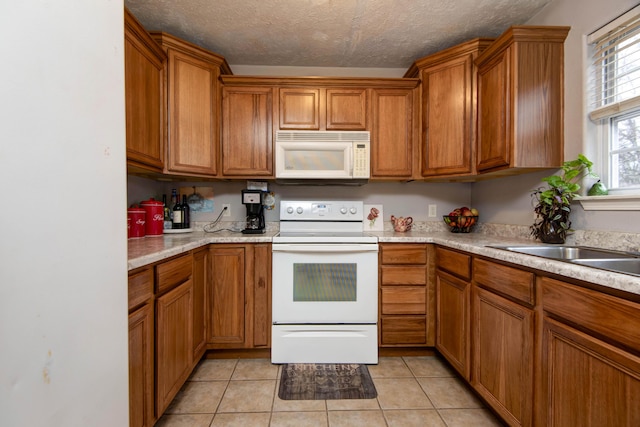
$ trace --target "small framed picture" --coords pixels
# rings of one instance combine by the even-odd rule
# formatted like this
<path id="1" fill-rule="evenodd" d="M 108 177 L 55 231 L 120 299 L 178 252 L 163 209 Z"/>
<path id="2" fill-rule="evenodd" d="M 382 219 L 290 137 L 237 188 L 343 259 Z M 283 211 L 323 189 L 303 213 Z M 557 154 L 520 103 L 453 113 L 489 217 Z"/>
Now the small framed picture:
<path id="1" fill-rule="evenodd" d="M 383 225 L 384 225 L 383 205 L 379 204 L 370 204 L 372 205 L 364 204 L 364 213 L 365 217 L 364 222 L 364 231 L 383 231 L 384 229 Z"/>

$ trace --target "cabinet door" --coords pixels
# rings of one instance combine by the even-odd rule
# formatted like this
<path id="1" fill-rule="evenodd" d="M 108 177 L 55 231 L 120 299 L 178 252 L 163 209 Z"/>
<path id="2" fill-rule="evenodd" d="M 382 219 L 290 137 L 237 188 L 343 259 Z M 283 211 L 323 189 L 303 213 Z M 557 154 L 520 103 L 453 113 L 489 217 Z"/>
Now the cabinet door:
<path id="1" fill-rule="evenodd" d="M 543 381 L 541 406 L 543 413 L 539 424 L 551 427 L 570 426 L 640 426 L 640 358 L 554 320 L 545 318 L 543 330 L 543 356 L 542 361 Z"/>
<path id="2" fill-rule="evenodd" d="M 320 114 L 321 109 L 320 104 L 320 89 L 304 88 L 281 88 L 279 91 L 279 128 L 290 130 L 319 130 L 321 121 Z"/>
<path id="3" fill-rule="evenodd" d="M 400 177 L 411 178 L 413 166 L 413 89 L 373 89 L 372 93 L 371 164 L 371 178 Z"/>
<path id="4" fill-rule="evenodd" d="M 169 121 L 169 135 L 167 171 L 187 173 L 208 176 L 215 176 L 217 172 L 218 152 L 218 137 L 219 133 L 218 124 L 219 104 L 218 85 L 219 67 L 181 52 L 169 49 L 168 54 Z"/>
<path id="5" fill-rule="evenodd" d="M 502 54 L 498 56 L 490 63 L 478 71 L 479 94 L 478 99 L 478 135 L 477 170 L 481 171 L 508 166 L 511 161 L 511 112 L 510 59 L 510 49 L 506 49 Z"/>
<path id="6" fill-rule="evenodd" d="M 326 89 L 326 130 L 348 130 L 355 131 L 367 129 L 367 89 Z"/>
<path id="7" fill-rule="evenodd" d="M 156 413 L 159 417 L 165 410 L 187 379 L 191 371 L 193 359 L 193 333 L 192 329 L 193 315 L 193 285 L 191 277 L 185 282 L 156 299 L 156 379 Z"/>
<path id="8" fill-rule="evenodd" d="M 271 319 L 271 244 L 252 244 L 253 252 L 253 294 L 251 299 L 253 303 L 252 311 L 253 347 L 270 347 L 271 328 L 272 324 Z"/>
<path id="9" fill-rule="evenodd" d="M 470 305 L 470 283 L 459 279 L 439 270 L 436 274 L 436 315 L 437 319 L 436 338 L 436 347 L 442 354 L 465 379 L 469 380 L 470 375 L 470 334 L 469 327 Z"/>
<path id="10" fill-rule="evenodd" d="M 245 268 L 245 250 L 244 246 L 220 247 L 213 246 L 209 252 L 209 258 L 211 279 L 207 288 L 208 314 L 207 341 L 214 348 L 243 348 L 245 344 L 245 285 L 246 281 Z"/>
<path id="11" fill-rule="evenodd" d="M 154 361 L 153 340 L 154 334 L 153 311 L 151 304 L 146 304 L 129 315 L 129 395 L 130 427 L 151 427 L 154 423 Z"/>
<path id="12" fill-rule="evenodd" d="M 140 167 L 160 172 L 163 168 L 164 146 L 164 118 L 165 114 L 163 72 L 165 57 L 163 52 L 132 15 L 125 8 L 125 97 L 127 161 L 130 166 Z"/>
<path id="13" fill-rule="evenodd" d="M 272 112 L 273 104 L 271 88 L 255 87 L 233 87 L 225 86 L 222 92 L 223 101 L 222 114 L 223 119 L 222 140 L 222 172 L 224 176 L 267 177 L 273 177 L 273 153 Z"/>
<path id="14" fill-rule="evenodd" d="M 472 386 L 510 425 L 527 426 L 532 425 L 534 315 L 533 311 L 482 289 L 473 288 L 473 346 L 472 350 L 473 364 Z"/>
<path id="15" fill-rule="evenodd" d="M 422 74 L 424 139 L 422 157 L 422 172 L 423 176 L 471 174 L 474 170 L 473 148 L 475 131 L 475 98 L 473 80 L 475 76 L 473 64 L 473 56 L 469 54 L 424 70 Z"/>
<path id="16" fill-rule="evenodd" d="M 205 292 L 208 285 L 208 250 L 204 249 L 194 253 L 193 258 L 193 357 L 194 355 L 193 365 L 195 366 L 203 355 L 205 351 L 207 337 L 206 332 L 206 296 Z"/>

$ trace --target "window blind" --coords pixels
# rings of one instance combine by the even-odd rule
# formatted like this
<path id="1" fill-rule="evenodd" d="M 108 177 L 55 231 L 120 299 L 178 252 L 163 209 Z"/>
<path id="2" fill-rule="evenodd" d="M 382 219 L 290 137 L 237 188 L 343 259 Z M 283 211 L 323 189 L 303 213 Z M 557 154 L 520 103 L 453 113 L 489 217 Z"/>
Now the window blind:
<path id="1" fill-rule="evenodd" d="M 589 116 L 594 121 L 609 117 L 640 107 L 640 5 L 633 9 L 588 36 L 587 40 L 592 51 L 591 73 L 589 79 L 590 89 Z"/>

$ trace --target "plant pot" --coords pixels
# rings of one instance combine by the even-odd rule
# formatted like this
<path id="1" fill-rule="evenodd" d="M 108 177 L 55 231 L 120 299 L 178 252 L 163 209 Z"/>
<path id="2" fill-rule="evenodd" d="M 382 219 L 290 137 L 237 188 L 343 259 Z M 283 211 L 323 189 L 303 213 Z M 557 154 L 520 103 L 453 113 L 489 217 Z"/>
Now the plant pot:
<path id="1" fill-rule="evenodd" d="M 561 244 L 565 243 L 566 237 L 566 230 L 561 226 L 559 222 L 551 221 L 546 221 L 541 224 L 539 236 L 540 240 L 544 243 L 555 244 Z"/>

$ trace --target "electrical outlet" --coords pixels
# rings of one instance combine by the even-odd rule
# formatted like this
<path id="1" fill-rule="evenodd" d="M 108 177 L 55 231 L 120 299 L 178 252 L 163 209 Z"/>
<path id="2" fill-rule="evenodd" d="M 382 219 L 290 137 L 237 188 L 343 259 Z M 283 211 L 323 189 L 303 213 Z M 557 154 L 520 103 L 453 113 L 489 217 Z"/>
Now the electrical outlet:
<path id="1" fill-rule="evenodd" d="M 225 207 L 226 209 L 223 214 L 223 217 L 227 217 L 231 216 L 230 204 L 223 204 L 222 206 L 223 210 Z"/>
<path id="2" fill-rule="evenodd" d="M 437 215 L 437 205 L 433 204 L 429 204 L 431 205 L 428 205 L 428 217 L 436 217 Z"/>

